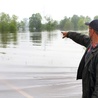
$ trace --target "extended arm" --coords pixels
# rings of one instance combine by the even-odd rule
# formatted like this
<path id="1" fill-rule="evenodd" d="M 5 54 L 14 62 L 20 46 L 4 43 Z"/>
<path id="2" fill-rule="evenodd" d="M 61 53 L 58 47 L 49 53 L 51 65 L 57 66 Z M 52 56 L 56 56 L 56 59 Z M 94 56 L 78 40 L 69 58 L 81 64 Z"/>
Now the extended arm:
<path id="1" fill-rule="evenodd" d="M 63 38 L 65 38 L 66 37 L 71 39 L 77 43 L 86 47 L 90 44 L 90 40 L 89 36 L 81 34 L 82 33 L 70 32 L 60 32 L 63 34 Z"/>

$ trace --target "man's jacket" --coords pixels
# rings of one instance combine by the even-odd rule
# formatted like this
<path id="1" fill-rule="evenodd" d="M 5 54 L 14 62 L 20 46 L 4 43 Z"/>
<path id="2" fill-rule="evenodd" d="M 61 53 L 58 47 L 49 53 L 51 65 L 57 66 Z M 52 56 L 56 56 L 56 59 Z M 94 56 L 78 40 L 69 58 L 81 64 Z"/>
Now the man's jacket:
<path id="1" fill-rule="evenodd" d="M 86 47 L 86 50 L 82 58 L 77 71 L 77 79 L 82 79 L 82 88 L 83 94 L 82 98 L 98 98 L 98 46 L 92 50 L 92 52 L 89 57 L 88 57 L 86 61 L 85 60 L 85 56 L 89 47 L 90 47 L 90 43 L 91 43 L 89 36 L 74 32 L 68 32 L 67 37 L 71 39 L 77 43 Z"/>

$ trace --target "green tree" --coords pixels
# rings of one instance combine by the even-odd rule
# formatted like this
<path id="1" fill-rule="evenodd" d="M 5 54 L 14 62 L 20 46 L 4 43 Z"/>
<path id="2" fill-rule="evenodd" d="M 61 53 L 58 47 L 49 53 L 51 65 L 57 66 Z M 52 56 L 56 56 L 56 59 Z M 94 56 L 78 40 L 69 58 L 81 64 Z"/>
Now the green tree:
<path id="1" fill-rule="evenodd" d="M 85 17 L 84 16 L 80 16 L 78 22 L 78 29 L 81 30 L 85 30 L 86 28 L 84 27 L 86 27 L 84 23 L 85 23 Z"/>
<path id="2" fill-rule="evenodd" d="M 85 22 L 90 22 L 91 20 L 92 19 L 88 16 L 85 17 Z"/>
<path id="3" fill-rule="evenodd" d="M 75 15 L 74 14 L 72 18 L 71 19 L 72 24 L 73 22 L 74 30 L 78 30 L 78 26 L 79 16 Z"/>
<path id="4" fill-rule="evenodd" d="M 48 31 L 51 31 L 57 29 L 58 23 L 56 20 L 54 20 L 50 17 L 45 16 L 46 21 L 47 21 L 44 25 L 44 29 Z"/>
<path id="5" fill-rule="evenodd" d="M 64 27 L 66 31 L 67 30 L 73 30 L 74 28 L 73 24 L 70 19 L 71 18 L 67 19 L 67 20 Z"/>
<path id="6" fill-rule="evenodd" d="M 3 32 L 10 30 L 9 29 L 10 16 L 9 15 L 4 13 L 0 13 L 0 31 Z"/>
<path id="7" fill-rule="evenodd" d="M 42 18 L 40 14 L 38 13 L 34 14 L 29 18 L 29 30 L 32 32 L 36 31 L 39 32 L 41 31 L 41 26 L 42 26 L 41 22 Z"/>
<path id="8" fill-rule="evenodd" d="M 8 14 L 4 13 L 0 13 L 0 32 L 6 32 L 10 31 L 11 32 L 15 32 L 17 29 L 17 18 L 18 20 L 17 16 L 13 15 L 11 18 Z"/>
<path id="9" fill-rule="evenodd" d="M 59 29 L 62 30 L 66 30 L 65 26 L 66 28 L 66 23 L 68 19 L 65 15 L 64 19 L 61 20 L 59 24 Z"/>
<path id="10" fill-rule="evenodd" d="M 9 27 L 9 31 L 12 32 L 16 32 L 17 30 L 17 21 L 18 17 L 15 15 L 13 15 L 10 22 Z"/>
<path id="11" fill-rule="evenodd" d="M 97 14 L 94 18 L 94 19 L 98 19 L 98 15 Z"/>
<path id="12" fill-rule="evenodd" d="M 24 22 L 23 20 L 19 22 L 18 25 L 18 30 L 26 31 L 25 30 L 25 20 Z"/>

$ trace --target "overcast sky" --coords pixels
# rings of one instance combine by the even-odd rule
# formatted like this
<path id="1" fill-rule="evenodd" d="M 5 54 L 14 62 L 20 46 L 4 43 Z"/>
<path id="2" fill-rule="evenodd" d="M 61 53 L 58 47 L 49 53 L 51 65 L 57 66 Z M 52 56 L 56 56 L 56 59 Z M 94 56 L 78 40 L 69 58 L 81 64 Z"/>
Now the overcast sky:
<path id="1" fill-rule="evenodd" d="M 81 16 L 79 15 L 88 16 L 92 18 L 96 15 L 98 15 L 98 0 L 0 0 L 0 13 L 3 12 L 7 13 L 7 14 L 11 15 L 15 14 L 17 16 L 21 19 L 24 18 L 29 18 L 32 14 L 36 13 L 40 13 L 42 17 L 43 16 L 47 16 L 46 15 L 51 17 L 55 20 L 60 20 L 64 18 L 64 16 L 71 17 L 75 14 Z"/>

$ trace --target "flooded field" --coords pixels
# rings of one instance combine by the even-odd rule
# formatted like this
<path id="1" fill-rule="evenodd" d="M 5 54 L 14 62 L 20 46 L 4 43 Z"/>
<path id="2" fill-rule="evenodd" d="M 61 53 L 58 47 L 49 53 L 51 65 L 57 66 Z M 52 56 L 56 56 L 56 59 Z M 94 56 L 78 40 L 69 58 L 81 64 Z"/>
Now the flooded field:
<path id="1" fill-rule="evenodd" d="M 1 40 L 0 47 L 0 94 L 1 98 L 13 98 L 14 95 L 14 98 L 81 98 L 81 80 L 76 81 L 76 74 L 78 65 L 84 52 L 84 48 L 81 46 L 75 43 L 71 40 L 66 38 L 62 40 L 62 36 L 59 30 L 54 32 L 34 32 L 32 33 L 28 32 L 20 33 L 13 35 L 11 33 L 11 35 L 7 37 L 5 36 L 6 41 Z"/>

